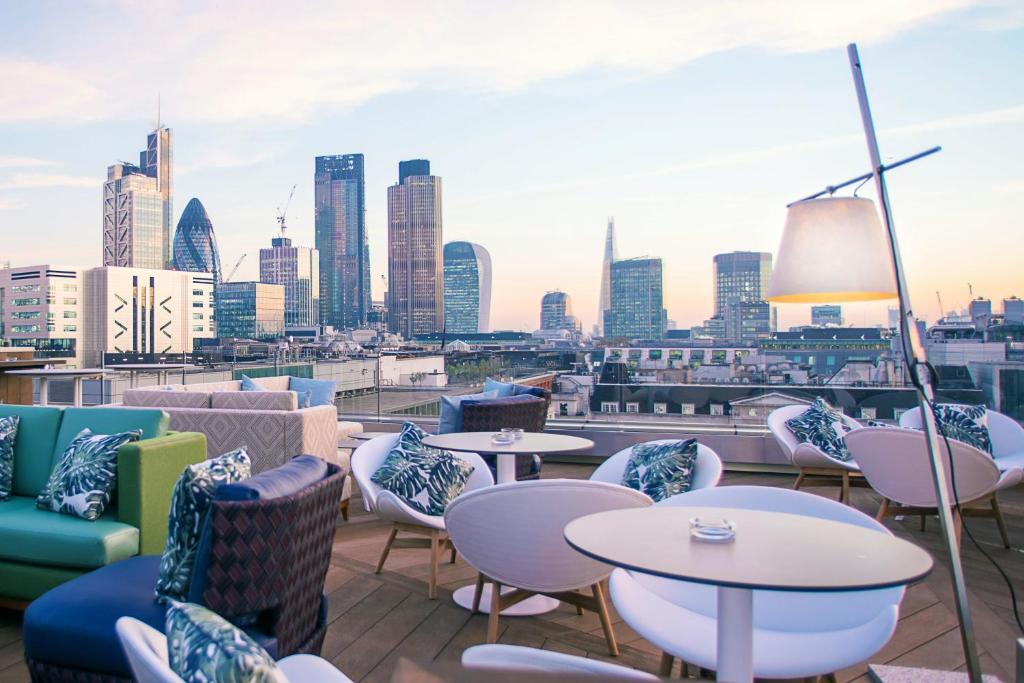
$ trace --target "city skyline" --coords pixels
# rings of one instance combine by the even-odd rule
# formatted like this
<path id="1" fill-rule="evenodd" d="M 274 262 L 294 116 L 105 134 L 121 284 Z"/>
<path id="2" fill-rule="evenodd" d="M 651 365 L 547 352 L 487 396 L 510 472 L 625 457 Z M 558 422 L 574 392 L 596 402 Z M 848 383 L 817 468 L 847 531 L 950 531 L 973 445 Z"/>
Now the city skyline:
<path id="1" fill-rule="evenodd" d="M 227 263 L 276 234 L 275 212 L 293 183 L 300 183 L 289 217 L 290 236 L 299 244 L 313 245 L 313 188 L 307 173 L 311 156 L 356 149 L 366 155 L 366 205 L 371 271 L 386 270 L 386 190 L 398 161 L 422 155 L 445 169 L 445 238 L 479 243 L 495 255 L 492 329 L 532 329 L 539 297 L 557 287 L 571 294 L 588 331 L 596 314 L 605 216 L 616 215 L 621 252 L 663 257 L 666 307 L 681 328 L 697 325 L 712 313 L 711 256 L 736 249 L 776 252 L 787 202 L 867 169 L 842 46 L 857 39 L 870 72 L 884 152 L 895 158 L 941 143 L 943 154 L 893 174 L 894 206 L 916 309 L 932 322 L 938 315 L 934 292 L 940 290 L 948 308 L 966 308 L 969 288 L 996 301 L 1022 292 L 1014 260 L 1024 181 L 1017 159 L 1024 156 L 1024 104 L 1010 84 L 1024 63 L 1021 12 L 1008 3 L 866 3 L 854 17 L 829 17 L 804 6 L 804 23 L 769 7 L 725 20 L 726 8 L 697 13 L 690 4 L 654 20 L 655 10 L 623 10 L 599 3 L 587 20 L 594 29 L 617 25 L 624 47 L 609 56 L 576 36 L 569 41 L 579 56 L 571 63 L 527 26 L 523 35 L 538 38 L 537 61 L 498 63 L 504 44 L 484 64 L 478 51 L 465 58 L 482 76 L 455 67 L 467 46 L 457 40 L 429 76 L 417 72 L 403 85 L 391 76 L 408 71 L 413 48 L 443 29 L 423 27 L 411 37 L 413 43 L 377 71 L 358 59 L 345 75 L 359 85 L 377 80 L 379 88 L 335 87 L 350 99 L 329 101 L 330 78 L 319 93 L 293 91 L 325 75 L 299 55 L 272 69 L 260 54 L 246 67 L 265 70 L 262 94 L 285 82 L 284 97 L 222 96 L 209 89 L 234 77 L 216 58 L 181 51 L 195 35 L 184 31 L 181 44 L 162 40 L 149 61 L 166 74 L 124 83 L 109 78 L 108 58 L 75 41 L 56 47 L 47 39 L 45 9 L 17 9 L 0 30 L 6 46 L 0 69 L 21 95 L 0 113 L 0 226 L 37 236 L 13 245 L 5 257 L 15 265 L 47 261 L 93 268 L 99 231 L 95 200 L 103 168 L 154 126 L 157 90 L 163 93 L 163 121 L 175 130 L 174 183 L 180 197 L 199 196 L 216 220 L 222 257 Z M 843 307 L 848 324 L 883 323 L 886 305 Z M 294 32 L 272 51 L 309 42 L 311 21 L 300 11 Z M 181 70 L 204 56 L 211 65 L 191 90 L 182 86 Z M 810 321 L 807 307 L 781 306 L 780 329 Z M 466 34 L 492 21 L 463 6 L 456 13 Z M 674 46 L 689 32 L 693 23 L 711 34 L 686 50 Z M 360 17 L 328 12 L 332 27 L 360 26 Z M 102 9 L 80 19 L 103 38 Z M 257 265 L 251 253 L 236 279 L 256 278 Z M 142 10 L 126 18 L 136 27 L 158 18 Z M 196 12 L 182 11 L 182 17 L 159 20 L 197 26 Z M 748 28 L 747 39 L 727 38 L 734 21 Z M 334 69 L 341 55 L 333 47 L 320 57 Z M 519 21 L 536 20 L 544 10 L 529 5 Z M 116 97 L 105 97 L 107 85 L 92 73 L 119 84 Z M 415 104 L 423 114 L 410 122 L 402 115 Z M 206 19 L 229 16 L 225 8 L 210 11 Z M 381 299 L 381 280 L 375 278 L 372 297 Z M 652 40 L 649 51 L 637 42 L 641 34 Z M 214 57 L 239 46 L 224 43 Z M 245 21 L 270 26 L 271 17 Z M 384 26 L 396 16 L 382 9 Z"/>

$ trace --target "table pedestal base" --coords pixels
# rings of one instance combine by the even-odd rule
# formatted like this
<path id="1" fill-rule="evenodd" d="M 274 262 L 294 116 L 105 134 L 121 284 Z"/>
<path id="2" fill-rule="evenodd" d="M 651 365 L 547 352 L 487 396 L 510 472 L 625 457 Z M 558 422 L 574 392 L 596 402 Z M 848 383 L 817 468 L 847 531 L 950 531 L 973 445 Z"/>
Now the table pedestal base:
<path id="1" fill-rule="evenodd" d="M 500 616 L 530 616 L 547 613 L 557 609 L 560 601 L 544 596 L 537 595 L 527 599 L 502 611 Z M 475 588 L 475 584 L 456 589 L 453 594 L 454 601 L 460 606 L 468 610 L 472 609 Z M 487 581 L 483 587 L 480 603 L 480 612 L 489 614 L 491 595 L 493 584 Z M 505 588 L 502 593 L 512 592 L 513 588 Z"/>
<path id="2" fill-rule="evenodd" d="M 717 680 L 723 683 L 751 683 L 753 679 L 752 657 L 753 653 L 753 626 L 752 622 L 753 594 L 752 590 L 748 589 L 719 586 L 717 590 Z"/>

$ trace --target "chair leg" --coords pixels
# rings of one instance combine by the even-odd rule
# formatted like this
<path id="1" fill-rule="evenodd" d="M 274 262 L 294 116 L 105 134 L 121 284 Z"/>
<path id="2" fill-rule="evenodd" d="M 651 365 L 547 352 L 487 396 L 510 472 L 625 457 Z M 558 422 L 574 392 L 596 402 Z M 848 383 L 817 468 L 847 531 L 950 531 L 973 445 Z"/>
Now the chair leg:
<path id="1" fill-rule="evenodd" d="M 848 471 L 844 471 L 842 475 L 842 480 L 840 498 L 840 502 L 847 505 L 851 505 L 850 496 L 850 476 Z"/>
<path id="2" fill-rule="evenodd" d="M 380 574 L 391 549 L 393 543 L 398 533 L 397 527 L 393 526 L 391 530 L 378 562 L 374 574 Z"/>
<path id="3" fill-rule="evenodd" d="M 797 478 L 793 487 L 794 490 L 799 490 L 803 482 L 805 475 L 802 469 L 801 469 L 798 474 Z"/>
<path id="4" fill-rule="evenodd" d="M 441 552 L 441 541 L 439 532 L 435 530 L 431 532 L 430 543 L 430 573 L 428 593 L 428 598 L 432 600 L 437 598 L 437 586 L 440 556 Z"/>
<path id="5" fill-rule="evenodd" d="M 957 547 L 959 550 L 961 546 L 962 530 L 963 521 L 961 515 L 955 506 L 952 511 L 954 530 Z"/>
<path id="6" fill-rule="evenodd" d="M 340 506 L 340 510 L 343 521 L 349 521 L 349 499 L 342 501 Z"/>
<path id="7" fill-rule="evenodd" d="M 883 498 L 882 502 L 876 515 L 876 521 L 882 521 L 888 512 L 890 502 L 888 498 Z"/>
<path id="8" fill-rule="evenodd" d="M 1010 549 L 1011 547 L 1006 524 L 1000 508 L 998 502 L 996 495 L 992 495 L 990 502 L 993 514 L 997 523 L 1002 540 L 1005 548 Z"/>
<path id="9" fill-rule="evenodd" d="M 925 533 L 927 524 L 927 515 L 923 514 L 920 517 L 920 531 Z"/>
<path id="10" fill-rule="evenodd" d="M 487 637 L 486 643 L 491 644 L 496 643 L 498 635 L 498 626 L 500 611 L 501 585 L 497 582 L 493 582 L 490 605 L 490 611 L 488 620 Z"/>
<path id="11" fill-rule="evenodd" d="M 674 664 L 674 656 L 667 652 L 662 652 L 658 673 L 658 677 L 667 678 L 671 676 L 672 671 Z"/>
<path id="12" fill-rule="evenodd" d="M 478 575 L 475 587 L 471 613 L 475 614 L 479 613 L 479 608 L 482 596 L 484 584 L 484 577 L 482 573 L 478 573 Z"/>
<path id="13" fill-rule="evenodd" d="M 448 544 L 450 547 L 450 564 L 455 564 L 456 562 L 457 552 L 455 546 L 448 539 Z"/>
<path id="14" fill-rule="evenodd" d="M 597 603 L 598 612 L 602 626 L 608 645 L 610 656 L 619 656 L 619 650 L 608 610 L 604 591 L 601 583 L 597 582 L 592 587 L 594 597 Z"/>

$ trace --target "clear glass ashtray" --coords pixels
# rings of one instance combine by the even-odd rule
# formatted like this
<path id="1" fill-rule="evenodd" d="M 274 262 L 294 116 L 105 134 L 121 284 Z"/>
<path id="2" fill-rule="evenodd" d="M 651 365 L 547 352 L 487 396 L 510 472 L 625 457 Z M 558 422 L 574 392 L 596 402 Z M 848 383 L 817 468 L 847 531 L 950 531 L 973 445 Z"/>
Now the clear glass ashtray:
<path id="1" fill-rule="evenodd" d="M 501 431 L 502 433 L 510 436 L 515 440 L 519 440 L 523 438 L 524 430 L 521 428 L 502 428 Z"/>
<path id="2" fill-rule="evenodd" d="M 733 541 L 735 537 L 735 523 L 725 519 L 703 519 L 694 517 L 689 520 L 690 532 L 691 537 L 701 542 L 714 543 L 728 543 Z"/>
<path id="3" fill-rule="evenodd" d="M 513 443 L 516 440 L 514 436 L 510 434 L 502 432 L 496 432 L 491 435 L 491 439 L 492 443 L 497 444 L 505 445 Z"/>

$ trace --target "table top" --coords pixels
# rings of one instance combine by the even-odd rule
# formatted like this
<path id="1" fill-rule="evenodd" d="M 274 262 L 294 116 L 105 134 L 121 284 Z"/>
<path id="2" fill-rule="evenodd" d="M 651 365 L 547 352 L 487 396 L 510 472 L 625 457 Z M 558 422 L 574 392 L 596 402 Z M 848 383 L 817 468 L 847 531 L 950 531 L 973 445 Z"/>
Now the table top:
<path id="1" fill-rule="evenodd" d="M 36 369 L 10 370 L 5 374 L 47 378 L 52 377 L 97 376 L 101 376 L 105 374 L 105 370 L 101 368 L 78 368 L 74 369 L 66 368 L 38 368 Z"/>
<path id="2" fill-rule="evenodd" d="M 432 435 L 424 438 L 423 443 L 428 446 L 451 451 L 484 453 L 489 454 L 528 454 L 561 453 L 589 449 L 595 444 L 588 439 L 572 436 L 545 433 L 525 432 L 522 438 L 508 444 L 496 444 L 491 439 L 493 432 L 459 432 L 439 435 Z"/>
<path id="3" fill-rule="evenodd" d="M 656 507 L 607 511 L 572 520 L 563 531 L 568 544 L 587 556 L 613 565 L 657 576 L 729 587 L 806 592 L 859 590 L 897 586 L 917 581 L 932 571 L 932 557 L 920 547 L 891 535 L 858 526 L 810 517 L 783 513 L 728 508 Z M 719 544 L 702 542 L 690 538 L 689 519 L 696 516 L 705 519 L 728 519 L 736 523 L 736 537 L 732 543 Z"/>
<path id="4" fill-rule="evenodd" d="M 119 364 L 107 366 L 105 370 L 110 370 L 115 371 L 119 370 L 138 371 L 152 371 L 175 370 L 180 370 L 191 366 L 187 364 L 175 363 L 159 364 Z"/>

